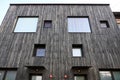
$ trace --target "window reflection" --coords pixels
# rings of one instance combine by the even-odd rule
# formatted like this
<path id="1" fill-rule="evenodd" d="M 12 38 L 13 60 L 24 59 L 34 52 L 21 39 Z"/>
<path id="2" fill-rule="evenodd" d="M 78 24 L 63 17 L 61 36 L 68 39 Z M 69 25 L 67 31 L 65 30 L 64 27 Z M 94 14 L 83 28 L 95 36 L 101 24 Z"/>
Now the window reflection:
<path id="1" fill-rule="evenodd" d="M 110 71 L 100 71 L 100 76 L 101 80 L 112 80 L 112 79 Z"/>

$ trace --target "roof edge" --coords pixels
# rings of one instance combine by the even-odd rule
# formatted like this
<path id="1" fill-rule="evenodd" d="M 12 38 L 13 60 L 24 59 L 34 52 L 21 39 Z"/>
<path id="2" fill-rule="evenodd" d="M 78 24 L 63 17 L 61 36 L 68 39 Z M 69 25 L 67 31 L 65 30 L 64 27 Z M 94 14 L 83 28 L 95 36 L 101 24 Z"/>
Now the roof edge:
<path id="1" fill-rule="evenodd" d="M 116 18 L 120 18 L 120 12 L 113 12 L 113 13 Z"/>
<path id="2" fill-rule="evenodd" d="M 112 12 L 115 14 L 120 14 L 120 12 Z"/>
<path id="3" fill-rule="evenodd" d="M 104 6 L 102 5 L 106 6 L 109 6 L 111 4 L 106 4 L 108 3 L 104 4 L 92 3 L 10 3 L 10 5 L 92 5 L 97 6 L 99 5 Z"/>

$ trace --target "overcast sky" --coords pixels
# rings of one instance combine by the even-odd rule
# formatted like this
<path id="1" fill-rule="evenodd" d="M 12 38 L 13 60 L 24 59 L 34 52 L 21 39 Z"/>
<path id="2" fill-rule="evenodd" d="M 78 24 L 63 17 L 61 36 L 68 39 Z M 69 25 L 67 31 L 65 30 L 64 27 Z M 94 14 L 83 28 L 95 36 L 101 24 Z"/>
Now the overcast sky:
<path id="1" fill-rule="evenodd" d="M 6 13 L 10 3 L 103 3 L 106 4 L 104 3 L 110 4 L 110 6 L 112 10 L 112 11 L 116 12 L 120 11 L 120 0 L 1 0 L 0 3 L 0 25 Z"/>

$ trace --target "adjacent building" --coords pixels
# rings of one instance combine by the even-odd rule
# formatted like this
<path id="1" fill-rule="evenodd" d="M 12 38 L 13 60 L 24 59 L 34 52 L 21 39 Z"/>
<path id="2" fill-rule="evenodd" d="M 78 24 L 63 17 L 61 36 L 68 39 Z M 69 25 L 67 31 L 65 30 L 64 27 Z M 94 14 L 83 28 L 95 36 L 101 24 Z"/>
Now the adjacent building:
<path id="1" fill-rule="evenodd" d="M 120 42 L 120 13 L 116 12 L 112 12 L 108 4 L 11 4 L 2 23 L 0 27 L 0 80 L 120 80 Z"/>

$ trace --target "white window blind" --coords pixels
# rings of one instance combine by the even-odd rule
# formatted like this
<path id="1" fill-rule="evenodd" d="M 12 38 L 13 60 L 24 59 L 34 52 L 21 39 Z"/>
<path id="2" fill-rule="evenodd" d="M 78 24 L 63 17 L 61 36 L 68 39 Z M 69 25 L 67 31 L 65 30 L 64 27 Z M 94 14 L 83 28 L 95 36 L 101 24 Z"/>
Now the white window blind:
<path id="1" fill-rule="evenodd" d="M 68 32 L 91 32 L 88 18 L 75 18 L 71 17 L 73 18 L 68 18 Z"/>
<path id="2" fill-rule="evenodd" d="M 36 18 L 32 17 L 21 17 L 19 18 L 18 19 L 18 20 L 16 24 L 16 26 L 14 32 L 36 32 L 37 26 L 37 24 L 38 18 L 34 17 Z"/>

